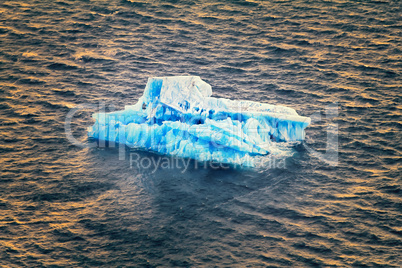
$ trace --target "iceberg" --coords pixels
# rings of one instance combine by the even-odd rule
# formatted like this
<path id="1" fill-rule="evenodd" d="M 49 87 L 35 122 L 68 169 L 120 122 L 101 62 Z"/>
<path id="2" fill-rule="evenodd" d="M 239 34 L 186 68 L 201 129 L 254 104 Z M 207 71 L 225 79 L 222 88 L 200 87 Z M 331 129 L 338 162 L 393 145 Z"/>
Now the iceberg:
<path id="1" fill-rule="evenodd" d="M 243 100 L 233 100 L 212 97 L 212 87 L 198 76 L 174 76 L 172 77 L 159 77 L 149 78 L 143 95 L 135 105 L 125 106 L 125 110 L 107 113 L 94 113 L 95 124 L 88 128 L 88 135 L 95 139 L 125 144 L 130 147 L 153 151 L 162 154 L 194 159 L 200 161 L 209 161 L 255 167 L 255 157 L 281 153 L 279 143 L 304 140 L 305 134 L 304 129 L 312 122 L 309 117 L 299 116 L 294 109 L 282 106 Z"/>

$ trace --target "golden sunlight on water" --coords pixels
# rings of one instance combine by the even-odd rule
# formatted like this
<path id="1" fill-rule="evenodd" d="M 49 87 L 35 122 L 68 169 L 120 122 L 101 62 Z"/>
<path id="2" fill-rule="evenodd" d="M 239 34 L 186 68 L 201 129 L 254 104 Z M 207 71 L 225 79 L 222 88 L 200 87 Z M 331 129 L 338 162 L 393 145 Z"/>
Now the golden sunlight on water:
<path id="1" fill-rule="evenodd" d="M 86 1 L 27 1 L 4 1 L 0 3 L 0 155 L 0 266 L 9 267 L 361 267 L 402 267 L 401 178 L 401 6 L 399 1 L 220 1 L 142 1 L 138 0 Z M 280 167 L 268 166 L 257 169 L 215 169 L 198 166 L 192 161 L 184 171 L 182 158 L 167 168 L 153 167 L 146 169 L 131 164 L 130 157 L 132 153 L 158 161 L 162 156 L 146 152 L 126 149 L 124 160 L 119 160 L 119 148 L 82 148 L 69 142 L 66 136 L 65 120 L 69 112 L 80 104 L 98 106 L 103 102 L 109 110 L 118 110 L 135 103 L 142 94 L 149 76 L 196 75 L 212 85 L 215 97 L 249 100 L 292 107 L 301 115 L 319 118 L 307 128 L 305 142 L 292 146 L 293 154 Z M 97 109 L 87 108 L 75 113 L 71 125 L 74 138 L 88 144 L 87 127 L 93 124 L 92 114 Z M 325 153 L 328 124 L 337 125 L 338 164 L 332 167 L 310 152 Z M 330 103 L 338 103 L 338 116 L 326 117 L 325 110 Z"/>

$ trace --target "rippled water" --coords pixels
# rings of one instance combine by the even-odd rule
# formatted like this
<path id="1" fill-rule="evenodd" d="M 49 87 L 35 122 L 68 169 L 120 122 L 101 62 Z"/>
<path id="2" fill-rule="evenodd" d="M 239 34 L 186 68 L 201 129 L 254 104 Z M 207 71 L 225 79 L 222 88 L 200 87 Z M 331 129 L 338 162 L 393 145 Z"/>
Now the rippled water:
<path id="1" fill-rule="evenodd" d="M 206 1 L 202 3 L 195 1 L 42 1 L 21 1 L 1 1 L 0 6 L 0 127 L 1 178 L 0 183 L 0 265 L 6 267 L 170 267 L 175 266 L 268 267 L 398 267 L 402 266 L 401 131 L 401 27 L 401 1 Z M 286 160 L 286 168 L 240 169 L 184 168 L 156 169 L 131 168 L 127 150 L 125 160 L 119 160 L 119 151 L 114 148 L 82 148 L 71 144 L 66 138 L 64 122 L 69 110 L 81 103 L 98 104 L 104 102 L 109 109 L 122 109 L 125 105 L 134 104 L 142 93 L 149 76 L 199 75 L 213 86 L 214 96 L 286 105 L 294 108 L 302 115 L 322 114 L 322 119 L 308 127 L 305 144 L 296 146 L 294 156 Z M 315 157 L 307 148 L 325 152 L 328 123 L 339 125 L 339 165 L 331 166 Z M 92 109 L 78 111 L 72 122 L 75 138 L 86 142 L 86 127 L 92 124 Z M 338 117 L 325 119 L 325 106 L 335 102 L 339 104 Z M 157 159 L 156 154 L 139 153 Z"/>

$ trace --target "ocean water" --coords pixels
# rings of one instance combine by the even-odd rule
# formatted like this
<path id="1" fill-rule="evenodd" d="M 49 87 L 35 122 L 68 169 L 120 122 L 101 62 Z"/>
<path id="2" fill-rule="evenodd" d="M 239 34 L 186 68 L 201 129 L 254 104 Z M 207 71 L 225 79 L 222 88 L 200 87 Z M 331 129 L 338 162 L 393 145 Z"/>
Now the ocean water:
<path id="1" fill-rule="evenodd" d="M 93 1 L 5 0 L 0 2 L 0 259 L 1 267 L 402 267 L 401 109 L 402 32 L 401 1 L 278 1 L 153 1 L 127 0 Z M 295 155 L 280 162 L 253 169 L 203 167 L 192 161 L 186 169 L 182 158 L 163 168 L 150 163 L 148 168 L 133 164 L 133 158 L 161 161 L 162 157 L 151 153 L 100 147 L 83 148 L 72 144 L 66 137 L 65 122 L 71 109 L 80 104 L 105 105 L 108 110 L 118 110 L 135 103 L 142 94 L 148 76 L 197 75 L 213 86 L 214 96 L 285 105 L 296 109 L 299 114 L 316 118 L 306 132 L 306 142 L 292 146 Z M 71 121 L 72 132 L 78 141 L 87 143 L 86 128 L 94 123 L 90 115 L 97 110 L 91 107 L 76 112 Z M 328 132 L 330 124 L 337 127 L 338 163 L 332 166 L 312 152 L 325 153 Z M 336 104 L 338 113 L 328 117 L 325 108 Z"/>

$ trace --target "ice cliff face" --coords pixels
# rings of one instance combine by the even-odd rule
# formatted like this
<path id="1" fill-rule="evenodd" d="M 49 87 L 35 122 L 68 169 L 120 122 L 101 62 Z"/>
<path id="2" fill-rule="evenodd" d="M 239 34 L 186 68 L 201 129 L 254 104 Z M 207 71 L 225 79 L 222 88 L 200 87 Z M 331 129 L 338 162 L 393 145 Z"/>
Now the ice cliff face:
<path id="1" fill-rule="evenodd" d="M 282 142 L 299 141 L 304 139 L 304 130 L 310 123 L 310 118 L 300 116 L 291 108 L 248 101 L 237 101 L 221 98 L 213 98 L 211 86 L 196 76 L 178 76 L 174 77 L 149 78 L 143 95 L 135 105 L 125 107 L 125 110 L 109 113 L 96 113 L 92 116 L 96 121 L 94 125 L 88 128 L 88 135 L 93 138 L 108 141 L 123 143 L 129 146 L 153 151 L 164 154 L 191 158 L 202 161 L 212 161 L 249 166 L 254 166 L 254 156 L 281 153 L 277 143 Z"/>

